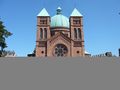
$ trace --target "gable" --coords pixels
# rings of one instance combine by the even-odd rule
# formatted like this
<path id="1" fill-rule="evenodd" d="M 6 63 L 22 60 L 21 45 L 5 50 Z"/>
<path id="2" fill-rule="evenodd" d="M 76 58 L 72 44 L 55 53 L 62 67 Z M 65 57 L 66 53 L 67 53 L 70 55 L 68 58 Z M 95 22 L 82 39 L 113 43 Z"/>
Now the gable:
<path id="1" fill-rule="evenodd" d="M 56 43 L 59 42 L 57 43 L 62 42 L 70 45 L 71 41 L 71 39 L 63 34 L 64 33 L 58 33 L 54 36 L 52 37 L 47 41 L 51 44 L 52 44 L 56 42 Z"/>

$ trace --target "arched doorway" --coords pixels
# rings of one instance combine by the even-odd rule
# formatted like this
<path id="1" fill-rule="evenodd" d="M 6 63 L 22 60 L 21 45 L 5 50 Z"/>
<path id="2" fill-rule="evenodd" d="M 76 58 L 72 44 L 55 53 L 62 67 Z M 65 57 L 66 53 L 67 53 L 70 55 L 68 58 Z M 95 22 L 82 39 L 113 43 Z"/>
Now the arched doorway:
<path id="1" fill-rule="evenodd" d="M 53 55 L 57 57 L 62 57 L 67 56 L 68 52 L 68 50 L 66 46 L 62 44 L 57 44 L 54 49 L 53 51 Z"/>

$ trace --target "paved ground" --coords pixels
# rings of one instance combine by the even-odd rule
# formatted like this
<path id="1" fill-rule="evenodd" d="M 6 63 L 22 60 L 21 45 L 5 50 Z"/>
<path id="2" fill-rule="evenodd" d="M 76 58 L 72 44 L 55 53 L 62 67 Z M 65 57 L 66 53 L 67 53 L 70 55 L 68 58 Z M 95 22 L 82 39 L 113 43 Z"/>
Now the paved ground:
<path id="1" fill-rule="evenodd" d="M 105 63 L 110 64 L 111 63 L 115 63 L 120 64 L 120 58 L 118 57 L 77 57 L 73 58 L 69 57 L 66 58 L 62 57 L 57 58 L 53 57 L 42 58 L 32 57 L 13 57 L 9 58 L 11 57 L 7 57 L 5 58 L 0 58 L 0 63 L 6 62 L 10 62 L 11 63 L 12 62 L 17 63 L 21 62 L 22 64 L 22 62 L 26 63 L 24 62 L 28 63 L 33 62 L 34 63 L 38 63 L 36 64 L 40 63 L 38 64 L 43 63 L 59 63 L 57 62 L 62 63 L 93 63 L 91 64 L 98 63 L 96 64 Z"/>
<path id="2" fill-rule="evenodd" d="M 0 58 L 0 90 L 119 90 L 120 88 L 120 58 L 115 57 L 111 57 L 93 58 L 82 58 L 84 57 L 76 58 L 30 58 L 19 57 L 17 58 Z"/>

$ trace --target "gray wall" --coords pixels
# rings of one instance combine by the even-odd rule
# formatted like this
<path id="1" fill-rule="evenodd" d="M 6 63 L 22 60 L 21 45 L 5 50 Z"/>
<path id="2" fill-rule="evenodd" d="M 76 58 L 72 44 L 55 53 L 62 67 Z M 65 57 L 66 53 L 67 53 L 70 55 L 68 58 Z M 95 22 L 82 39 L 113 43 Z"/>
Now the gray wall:
<path id="1" fill-rule="evenodd" d="M 84 57 L 78 58 L 32 58 L 25 58 L 19 57 L 21 58 L 0 58 L 0 90 L 119 90 L 120 88 L 120 58 L 111 57 L 107 58 L 108 57 L 96 58 L 82 58 Z"/>

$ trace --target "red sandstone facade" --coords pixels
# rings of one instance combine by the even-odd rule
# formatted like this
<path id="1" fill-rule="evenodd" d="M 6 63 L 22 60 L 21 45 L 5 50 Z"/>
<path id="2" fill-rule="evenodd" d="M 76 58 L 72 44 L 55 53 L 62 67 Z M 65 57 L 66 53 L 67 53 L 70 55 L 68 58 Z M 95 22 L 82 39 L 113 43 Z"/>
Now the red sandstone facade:
<path id="1" fill-rule="evenodd" d="M 60 57 L 71 57 L 84 56 L 85 54 L 84 45 L 84 41 L 83 24 L 83 16 L 70 16 L 69 19 L 69 28 L 65 27 L 51 27 L 50 22 L 51 24 L 51 17 L 49 16 L 37 16 L 37 35 L 36 39 L 37 37 L 36 44 L 36 54 L 35 52 L 36 57 L 53 57 L 53 56 L 57 57 L 61 56 Z"/>

